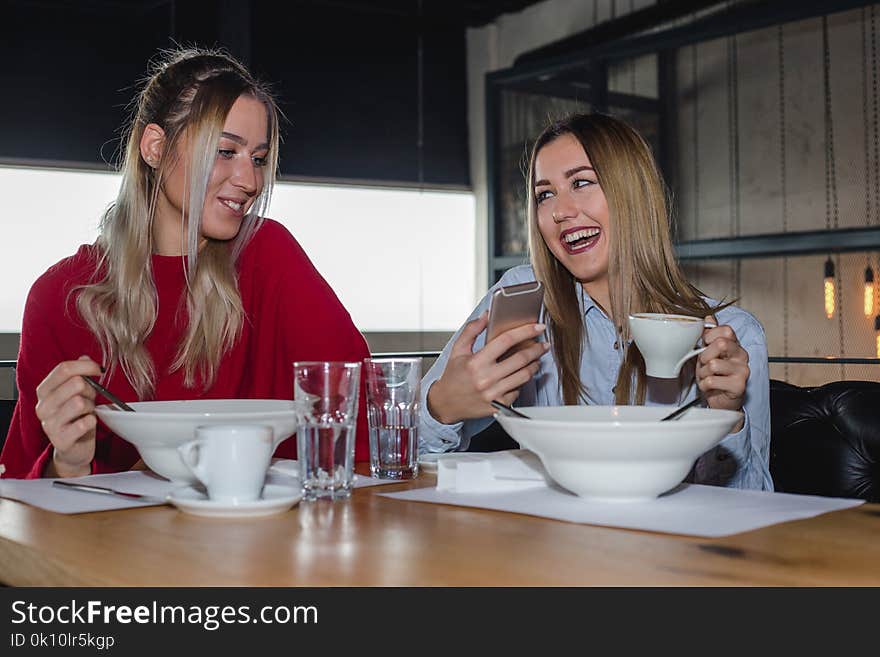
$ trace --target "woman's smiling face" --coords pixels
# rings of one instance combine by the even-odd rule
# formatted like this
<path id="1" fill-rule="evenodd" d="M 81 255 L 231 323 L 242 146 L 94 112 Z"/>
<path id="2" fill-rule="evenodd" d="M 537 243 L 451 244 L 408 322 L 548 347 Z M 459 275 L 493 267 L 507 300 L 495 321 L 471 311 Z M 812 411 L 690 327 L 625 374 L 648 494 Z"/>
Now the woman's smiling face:
<path id="1" fill-rule="evenodd" d="M 543 146 L 535 157 L 534 188 L 538 227 L 547 246 L 559 262 L 590 291 L 589 287 L 600 286 L 607 291 L 609 262 L 609 212 L 606 197 L 599 184 L 596 173 L 581 143 L 572 134 L 564 134 Z"/>
<path id="2" fill-rule="evenodd" d="M 229 240 L 235 238 L 241 227 L 244 217 L 265 186 L 265 168 L 269 147 L 267 109 L 262 102 L 248 95 L 242 95 L 235 101 L 226 118 L 208 184 L 201 219 L 200 234 L 203 239 Z M 158 200 L 155 232 L 161 252 L 166 254 L 181 253 L 182 234 L 185 229 L 180 218 L 185 215 L 186 189 L 189 183 L 185 158 L 189 157 L 187 141 L 183 141 L 179 150 L 180 156 L 162 184 Z"/>

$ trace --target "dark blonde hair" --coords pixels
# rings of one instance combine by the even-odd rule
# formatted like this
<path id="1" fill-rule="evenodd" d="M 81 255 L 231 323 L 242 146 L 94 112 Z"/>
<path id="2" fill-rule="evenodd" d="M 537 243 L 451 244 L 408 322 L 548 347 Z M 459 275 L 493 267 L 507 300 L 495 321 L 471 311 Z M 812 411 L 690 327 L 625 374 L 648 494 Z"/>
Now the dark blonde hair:
<path id="1" fill-rule="evenodd" d="M 583 319 L 577 298 L 579 282 L 555 257 L 544 241 L 537 223 L 537 205 L 534 188 L 536 157 L 543 147 L 563 135 L 571 135 L 583 146 L 606 198 L 609 212 L 609 279 L 610 309 L 620 344 L 629 343 L 628 315 L 640 312 L 674 313 L 703 317 L 729 304 L 710 307 L 699 290 L 687 281 L 677 262 L 670 234 L 669 205 L 666 188 L 649 146 L 637 132 L 620 120 L 603 114 L 576 114 L 552 123 L 538 137 L 531 151 L 527 183 L 530 257 L 535 274 L 545 287 L 545 303 L 549 336 L 560 375 L 561 392 L 565 404 L 575 404 L 586 397 L 586 390 L 580 378 L 580 363 L 585 335 Z M 644 361 L 634 343 L 626 349 L 614 391 L 616 404 L 644 403 L 646 378 Z"/>
<path id="2" fill-rule="evenodd" d="M 279 111 L 267 88 L 255 80 L 242 65 L 223 52 L 190 48 L 164 52 L 160 60 L 152 63 L 151 72 L 131 109 L 131 117 L 124 131 L 120 165 L 123 180 L 116 200 L 103 216 L 98 241 L 101 279 L 77 289 L 77 310 L 100 342 L 109 377 L 117 363 L 141 399 L 153 395 L 156 372 L 145 343 L 157 316 L 157 294 L 152 274 L 153 226 L 161 184 L 180 159 L 187 168 L 183 213 L 187 219 L 181 251 L 187 255 L 187 306 L 189 325 L 172 368 L 184 368 L 186 386 L 195 387 L 197 375 L 206 389 L 211 385 L 222 357 L 240 335 L 244 314 L 234 266 L 240 253 L 258 227 L 270 199 L 277 164 L 279 137 Z M 243 94 L 262 102 L 267 112 L 269 148 L 265 186 L 253 205 L 232 243 L 210 240 L 199 250 L 201 219 L 207 187 L 225 120 L 233 104 Z M 166 133 L 162 156 L 155 170 L 143 161 L 139 145 L 146 125 L 157 123 Z"/>

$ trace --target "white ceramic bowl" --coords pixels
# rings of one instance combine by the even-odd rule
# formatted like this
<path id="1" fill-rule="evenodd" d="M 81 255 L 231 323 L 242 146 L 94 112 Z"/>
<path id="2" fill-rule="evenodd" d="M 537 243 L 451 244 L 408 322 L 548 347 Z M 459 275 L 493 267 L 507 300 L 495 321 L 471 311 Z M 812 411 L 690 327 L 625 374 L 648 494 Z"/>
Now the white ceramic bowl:
<path id="1" fill-rule="evenodd" d="M 197 480 L 183 462 L 177 450 L 178 446 L 194 438 L 196 426 L 227 424 L 258 424 L 272 426 L 275 447 L 296 432 L 299 422 L 296 402 L 289 400 L 264 399 L 260 400 L 244 399 L 220 400 L 204 400 L 133 402 L 129 404 L 136 412 L 122 411 L 111 405 L 101 405 L 96 408 L 97 417 L 115 434 L 133 444 L 148 467 L 155 472 L 174 481 L 196 484 Z"/>
<path id="2" fill-rule="evenodd" d="M 677 420 L 659 422 L 660 418 L 671 412 L 672 407 L 620 406 L 557 406 L 553 407 L 526 407 L 517 409 L 533 419 L 514 418 L 498 412 L 495 417 L 506 431 L 523 447 L 537 454 L 551 478 L 565 488 L 582 497 L 602 499 L 637 500 L 654 498 L 678 485 L 686 477 L 697 458 L 720 442 L 741 417 L 741 412 L 710 409 L 692 408 Z"/>

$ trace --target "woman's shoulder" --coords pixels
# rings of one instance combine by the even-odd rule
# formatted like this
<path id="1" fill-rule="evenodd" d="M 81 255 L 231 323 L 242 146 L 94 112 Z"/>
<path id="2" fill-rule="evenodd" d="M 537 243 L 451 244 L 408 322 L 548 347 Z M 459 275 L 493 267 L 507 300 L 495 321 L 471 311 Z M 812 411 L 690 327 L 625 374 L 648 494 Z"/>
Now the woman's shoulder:
<path id="1" fill-rule="evenodd" d="M 299 286 L 312 280 L 322 289 L 327 285 L 300 244 L 285 226 L 279 222 L 264 217 L 241 254 L 238 265 L 240 286 L 246 282 L 259 286 L 294 285 Z M 305 294 L 307 290 L 302 288 L 301 292 Z"/>
<path id="2" fill-rule="evenodd" d="M 293 237 L 289 230 L 279 221 L 266 217 L 262 217 L 260 223 L 257 234 L 261 235 L 263 239 L 275 237 L 283 237 L 293 239 Z"/>
<path id="3" fill-rule="evenodd" d="M 529 264 L 522 264 L 506 270 L 494 287 L 511 285 L 535 281 L 536 279 L 532 266 Z"/>
<path id="4" fill-rule="evenodd" d="M 261 260 L 266 257 L 271 258 L 275 256 L 305 256 L 304 251 L 296 239 L 286 227 L 278 221 L 268 218 L 262 218 L 259 225 L 242 252 L 242 257 L 251 257 L 258 256 Z"/>
<path id="5" fill-rule="evenodd" d="M 66 294 L 75 286 L 87 284 L 93 280 L 98 270 L 100 259 L 99 248 L 95 245 L 82 245 L 74 254 L 59 261 L 47 269 L 43 274 L 38 277 L 31 287 L 31 295 Z"/>

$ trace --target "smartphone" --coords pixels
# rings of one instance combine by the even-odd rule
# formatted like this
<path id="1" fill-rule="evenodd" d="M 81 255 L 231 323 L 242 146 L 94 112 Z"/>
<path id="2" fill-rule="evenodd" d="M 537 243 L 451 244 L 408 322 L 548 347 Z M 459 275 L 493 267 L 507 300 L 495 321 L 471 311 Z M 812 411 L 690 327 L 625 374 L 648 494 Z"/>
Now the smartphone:
<path id="1" fill-rule="evenodd" d="M 486 340 L 488 342 L 507 330 L 528 324 L 538 323 L 543 302 L 544 288 L 539 281 L 501 287 L 494 292 L 491 297 Z M 532 342 L 530 339 L 506 352 L 499 360 L 503 359 Z"/>

